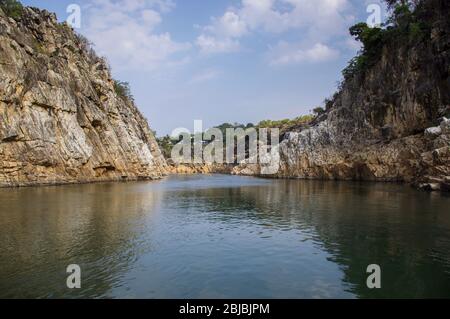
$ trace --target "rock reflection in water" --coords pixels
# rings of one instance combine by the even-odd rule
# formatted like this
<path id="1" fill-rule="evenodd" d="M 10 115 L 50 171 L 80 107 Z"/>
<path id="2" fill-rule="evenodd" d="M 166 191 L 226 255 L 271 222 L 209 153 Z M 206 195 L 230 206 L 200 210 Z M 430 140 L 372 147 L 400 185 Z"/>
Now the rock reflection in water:
<path id="1" fill-rule="evenodd" d="M 0 190 L 0 297 L 115 297 L 190 298 L 298 298 L 446 297 L 450 297 L 450 216 L 448 210 L 450 198 L 440 194 L 421 193 L 403 185 L 320 181 L 272 180 L 227 176 L 173 176 L 161 182 L 88 185 Z M 82 267 L 82 290 L 70 291 L 65 287 L 65 267 L 74 262 Z M 382 269 L 382 290 L 369 290 L 366 286 L 368 264 L 379 264 Z"/>
<path id="2" fill-rule="evenodd" d="M 0 190 L 0 297 L 15 297 L 45 298 L 60 297 L 109 297 L 108 292 L 116 285 L 121 285 L 120 277 L 132 266 L 138 256 L 144 252 L 151 250 L 151 242 L 147 241 L 145 234 L 151 230 L 145 222 L 158 204 L 158 194 L 145 188 L 145 184 L 136 183 L 126 184 L 100 184 Z M 66 286 L 66 267 L 71 264 L 80 264 L 82 271 L 82 289 L 69 291 Z"/>

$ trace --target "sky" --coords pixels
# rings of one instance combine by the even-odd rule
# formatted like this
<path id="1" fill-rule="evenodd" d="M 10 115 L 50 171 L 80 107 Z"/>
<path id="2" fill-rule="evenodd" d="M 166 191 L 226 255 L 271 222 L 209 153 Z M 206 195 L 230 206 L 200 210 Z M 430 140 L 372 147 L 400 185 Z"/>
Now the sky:
<path id="1" fill-rule="evenodd" d="M 361 47 L 350 36 L 347 29 L 355 23 L 367 20 L 371 13 L 366 11 L 370 4 L 381 4 L 378 0 L 69 0 L 21 0 L 23 4 L 46 9 L 57 13 L 59 21 L 65 21 L 74 11 L 66 11 L 72 3 L 80 7 L 80 28 L 76 29 L 94 43 L 94 48 L 100 56 L 105 56 L 112 68 L 113 78 L 129 82 L 137 105 L 159 136 L 169 134 L 176 128 L 185 127 L 193 132 L 194 120 L 202 120 L 205 129 L 225 122 L 254 123 L 267 119 L 276 120 L 295 117 L 306 114 L 334 93 L 341 78 L 341 71 Z M 385 19 L 385 10 L 381 19 Z"/>

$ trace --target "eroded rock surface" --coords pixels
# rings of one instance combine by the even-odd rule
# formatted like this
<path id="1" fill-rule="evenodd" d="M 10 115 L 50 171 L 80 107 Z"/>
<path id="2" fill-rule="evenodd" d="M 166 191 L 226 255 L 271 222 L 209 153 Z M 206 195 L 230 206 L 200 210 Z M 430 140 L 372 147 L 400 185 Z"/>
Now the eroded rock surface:
<path id="1" fill-rule="evenodd" d="M 179 174 L 183 175 L 200 174 L 230 174 L 233 168 L 233 165 L 219 164 L 206 164 L 208 163 L 202 164 L 170 164 L 169 162 L 168 169 L 169 174 Z"/>
<path id="2" fill-rule="evenodd" d="M 385 45 L 380 61 L 364 74 L 344 82 L 342 88 L 334 98 L 328 112 L 315 121 L 311 128 L 286 134 L 280 145 L 281 164 L 278 173 L 271 175 L 275 177 L 358 180 L 410 182 L 422 188 L 432 190 L 449 190 L 450 177 L 450 37 L 449 2 L 440 1 L 440 7 L 431 13 L 431 37 L 414 46 L 395 43 Z M 233 169 L 233 174 L 254 175 L 261 175 L 260 166 L 243 164 Z"/>
<path id="3" fill-rule="evenodd" d="M 69 27 L 58 23 L 54 14 L 31 8 L 25 8 L 23 15 L 17 22 L 0 11 L 0 186 L 13 186 L 124 180 L 149 179 L 159 178 L 166 173 L 166 164 L 147 122 L 131 100 L 117 95 L 107 64 L 88 49 Z"/>

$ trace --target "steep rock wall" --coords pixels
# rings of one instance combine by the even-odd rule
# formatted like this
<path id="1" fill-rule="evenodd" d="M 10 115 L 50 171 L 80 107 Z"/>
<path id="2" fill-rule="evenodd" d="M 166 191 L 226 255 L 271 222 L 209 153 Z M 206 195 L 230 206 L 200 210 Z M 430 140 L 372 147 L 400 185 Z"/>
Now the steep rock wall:
<path id="1" fill-rule="evenodd" d="M 0 186 L 14 186 L 124 180 L 149 179 L 159 178 L 165 174 L 167 166 L 146 120 L 131 101 L 116 94 L 110 72 L 106 63 L 97 57 L 69 27 L 58 23 L 54 14 L 32 8 L 24 8 L 23 16 L 17 21 L 7 16 L 0 10 Z"/>
<path id="2" fill-rule="evenodd" d="M 332 107 L 308 129 L 287 134 L 279 147 L 281 159 L 280 169 L 273 177 L 332 179 L 410 182 L 424 188 L 436 190 L 441 189 L 450 190 L 450 120 L 450 62 L 450 2 L 442 0 L 435 0 L 430 15 L 432 29 L 430 37 L 418 44 L 410 45 L 394 41 L 383 48 L 381 59 L 364 74 L 344 82 L 342 88 L 334 98 Z M 261 175 L 261 168 L 257 165 L 243 165 L 234 168 L 234 174 Z"/>

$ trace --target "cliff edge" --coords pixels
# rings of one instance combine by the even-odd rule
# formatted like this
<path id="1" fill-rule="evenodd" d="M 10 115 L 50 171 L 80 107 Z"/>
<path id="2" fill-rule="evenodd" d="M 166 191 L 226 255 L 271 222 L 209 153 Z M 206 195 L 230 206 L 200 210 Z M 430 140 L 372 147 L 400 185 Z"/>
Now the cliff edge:
<path id="1" fill-rule="evenodd" d="M 166 173 L 166 164 L 148 124 L 131 99 L 118 93 L 106 62 L 97 57 L 84 38 L 74 33 L 68 25 L 58 23 L 55 15 L 44 10 L 24 7 L 19 17 L 12 18 L 0 9 L 0 187 L 52 184 L 147 179 L 158 179 Z"/>
<path id="2" fill-rule="evenodd" d="M 391 36 L 384 39 L 376 38 L 375 45 L 381 45 L 374 62 L 363 71 L 355 73 L 345 79 L 340 89 L 328 103 L 326 113 L 317 118 L 310 128 L 286 134 L 280 144 L 281 168 L 273 177 L 288 178 L 387 181 L 407 182 L 428 190 L 450 190 L 450 2 L 446 0 L 425 0 L 416 13 L 416 20 L 405 27 L 406 32 L 398 29 L 379 31 Z M 259 166 L 242 164 L 234 169 L 234 174 L 260 175 L 261 170 Z"/>

